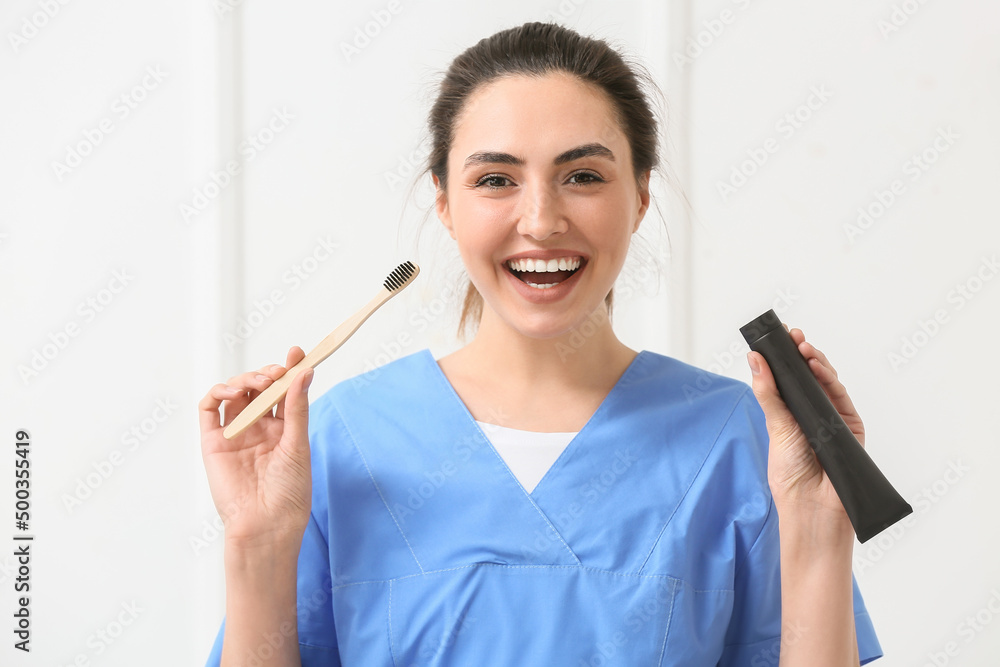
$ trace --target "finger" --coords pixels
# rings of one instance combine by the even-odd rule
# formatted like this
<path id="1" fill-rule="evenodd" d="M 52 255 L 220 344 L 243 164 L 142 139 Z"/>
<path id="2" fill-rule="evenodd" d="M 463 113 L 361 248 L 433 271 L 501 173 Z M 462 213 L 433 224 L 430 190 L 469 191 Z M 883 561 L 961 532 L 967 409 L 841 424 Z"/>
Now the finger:
<path id="1" fill-rule="evenodd" d="M 289 454 L 308 457 L 309 444 L 308 439 L 308 418 L 309 404 L 307 391 L 314 375 L 314 370 L 310 368 L 299 374 L 293 379 L 285 398 L 283 433 L 282 440 L 287 442 L 293 447 Z M 305 452 L 300 451 L 304 448 Z"/>
<path id="2" fill-rule="evenodd" d="M 840 377 L 836 370 L 832 365 L 826 355 L 810 343 L 803 341 L 798 347 L 800 353 L 808 360 L 811 358 L 815 358 L 836 377 Z"/>
<path id="3" fill-rule="evenodd" d="M 853 402 L 847 393 L 846 388 L 839 379 L 839 375 L 826 355 L 813 345 L 805 340 L 804 333 L 798 329 L 791 329 L 790 334 L 797 345 L 799 351 L 806 360 L 809 367 L 821 385 L 834 406 L 845 419 L 849 417 L 860 420 Z"/>
<path id="4" fill-rule="evenodd" d="M 294 346 L 290 348 L 286 358 L 286 368 L 290 369 L 305 357 L 305 354 L 303 350 L 297 346 Z M 275 417 L 279 419 L 284 419 L 284 410 L 285 398 L 283 397 L 278 403 L 276 408 Z"/>
<path id="5" fill-rule="evenodd" d="M 260 393 L 264 389 L 274 381 L 268 376 L 255 370 L 235 376 L 227 381 L 226 385 L 239 389 L 240 393 L 231 400 L 225 403 L 223 409 L 224 417 L 223 424 L 227 425 L 241 413 Z"/>
<path id="6" fill-rule="evenodd" d="M 220 422 L 219 408 L 223 401 L 231 399 L 239 395 L 239 390 L 222 383 L 218 383 L 212 387 L 198 403 L 199 422 L 202 433 L 208 433 L 222 428 Z"/>
<path id="7" fill-rule="evenodd" d="M 856 409 L 844 385 L 839 379 L 834 372 L 822 364 L 814 357 L 808 362 L 811 369 L 836 409 L 843 415 L 856 415 Z"/>
<path id="8" fill-rule="evenodd" d="M 773 376 L 765 359 L 760 353 L 751 351 L 747 356 L 752 372 L 756 361 L 758 371 L 754 373 L 752 380 L 752 389 L 765 414 L 769 430 L 776 436 L 781 439 L 791 436 L 798 427 L 797 423 L 778 392 Z"/>

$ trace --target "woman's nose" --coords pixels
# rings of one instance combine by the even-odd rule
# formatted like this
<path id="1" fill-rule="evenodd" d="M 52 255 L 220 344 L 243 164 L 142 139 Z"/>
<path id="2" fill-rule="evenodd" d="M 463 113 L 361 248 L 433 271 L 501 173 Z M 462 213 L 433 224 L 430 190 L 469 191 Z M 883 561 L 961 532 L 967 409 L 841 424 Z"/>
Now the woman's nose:
<path id="1" fill-rule="evenodd" d="M 562 212 L 559 199 L 550 189 L 544 186 L 530 186 L 525 189 L 521 213 L 518 225 L 518 232 L 523 235 L 531 236 L 537 240 L 543 240 L 552 234 L 565 232 L 568 228 L 568 224 Z"/>

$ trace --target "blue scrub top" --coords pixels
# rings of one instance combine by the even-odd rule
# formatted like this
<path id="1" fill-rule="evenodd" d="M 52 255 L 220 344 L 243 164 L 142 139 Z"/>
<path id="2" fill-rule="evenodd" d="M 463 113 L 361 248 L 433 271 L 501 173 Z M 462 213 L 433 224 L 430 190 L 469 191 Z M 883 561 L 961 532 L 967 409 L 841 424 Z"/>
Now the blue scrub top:
<path id="1" fill-rule="evenodd" d="M 476 667 L 526 665 L 735 667 L 777 665 L 780 633 L 780 587 L 778 519 L 767 482 L 768 435 L 762 410 L 748 385 L 646 350 L 639 353 L 598 408 L 530 494 L 517 482 L 426 348 L 339 383 L 311 404 L 309 426 L 313 479 L 312 509 L 298 562 L 298 637 L 303 665 Z M 855 579 L 853 586 L 855 621 L 862 665 L 881 656 L 882 652 Z M 219 665 L 225 619 L 206 665 Z M 269 641 L 284 641 L 277 631 Z"/>

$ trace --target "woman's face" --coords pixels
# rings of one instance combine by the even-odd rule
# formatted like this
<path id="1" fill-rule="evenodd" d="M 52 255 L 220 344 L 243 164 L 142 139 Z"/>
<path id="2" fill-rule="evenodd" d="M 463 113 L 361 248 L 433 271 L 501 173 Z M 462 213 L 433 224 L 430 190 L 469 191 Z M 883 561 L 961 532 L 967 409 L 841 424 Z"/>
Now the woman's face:
<path id="1" fill-rule="evenodd" d="M 522 76 L 501 78 L 471 94 L 456 124 L 453 143 L 448 158 L 447 193 L 438 189 L 437 214 L 457 244 L 470 279 L 484 299 L 484 304 L 510 326 L 530 337 L 549 338 L 565 333 L 599 309 L 623 266 L 632 233 L 637 229 L 649 204 L 648 187 L 637 189 L 628 142 L 613 116 L 613 108 L 600 89 L 564 73 L 554 73 L 537 78 Z M 510 260 L 531 258 L 535 271 L 522 264 L 510 267 Z"/>

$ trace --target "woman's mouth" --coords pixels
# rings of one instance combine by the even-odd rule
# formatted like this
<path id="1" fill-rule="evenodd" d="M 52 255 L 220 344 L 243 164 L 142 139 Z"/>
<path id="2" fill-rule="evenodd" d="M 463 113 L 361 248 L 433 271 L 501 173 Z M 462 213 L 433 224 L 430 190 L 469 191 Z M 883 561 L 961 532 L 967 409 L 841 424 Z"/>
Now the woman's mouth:
<path id="1" fill-rule="evenodd" d="M 555 287 L 581 269 L 586 263 L 582 257 L 575 256 L 548 260 L 538 259 L 518 259 L 505 261 L 505 268 L 514 276 L 531 287 L 538 289 L 549 289 Z"/>

